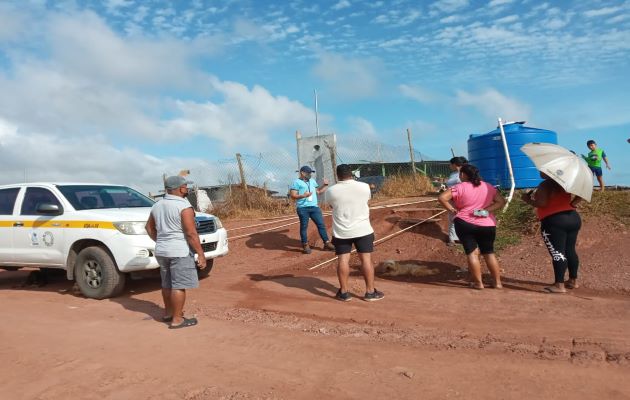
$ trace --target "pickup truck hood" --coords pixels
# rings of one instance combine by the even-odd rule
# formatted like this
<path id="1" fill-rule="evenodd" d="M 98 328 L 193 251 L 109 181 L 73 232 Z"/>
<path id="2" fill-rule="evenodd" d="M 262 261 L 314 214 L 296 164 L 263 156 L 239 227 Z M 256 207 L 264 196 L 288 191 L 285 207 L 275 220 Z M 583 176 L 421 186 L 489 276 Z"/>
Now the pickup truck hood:
<path id="1" fill-rule="evenodd" d="M 77 211 L 78 214 L 87 217 L 91 217 L 95 219 L 114 222 L 127 221 L 147 221 L 149 217 L 151 209 L 150 207 L 142 207 L 140 208 L 125 208 L 103 209 L 85 210 Z M 212 215 L 196 212 L 196 217 L 213 217 Z"/>
<path id="2" fill-rule="evenodd" d="M 142 207 L 140 208 L 125 208 L 103 209 L 85 210 L 77 211 L 77 214 L 82 216 L 89 217 L 100 220 L 115 222 L 122 221 L 147 221 L 149 217 L 151 209 L 150 207 Z"/>

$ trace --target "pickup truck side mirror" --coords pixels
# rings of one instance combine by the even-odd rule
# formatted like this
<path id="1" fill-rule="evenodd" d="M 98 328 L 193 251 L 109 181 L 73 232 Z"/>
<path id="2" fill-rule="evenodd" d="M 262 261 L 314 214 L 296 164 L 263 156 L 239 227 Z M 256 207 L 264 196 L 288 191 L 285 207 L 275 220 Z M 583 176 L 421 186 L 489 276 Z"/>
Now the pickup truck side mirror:
<path id="1" fill-rule="evenodd" d="M 38 213 L 46 215 L 60 215 L 63 213 L 61 209 L 58 205 L 49 203 L 43 203 L 38 205 L 37 210 Z"/>

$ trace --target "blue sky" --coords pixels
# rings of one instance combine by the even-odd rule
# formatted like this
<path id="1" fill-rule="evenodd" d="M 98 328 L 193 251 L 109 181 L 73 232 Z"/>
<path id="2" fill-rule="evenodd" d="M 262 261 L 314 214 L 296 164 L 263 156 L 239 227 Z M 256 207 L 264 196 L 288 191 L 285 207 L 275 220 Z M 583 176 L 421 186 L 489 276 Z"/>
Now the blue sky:
<path id="1" fill-rule="evenodd" d="M 240 152 L 253 154 L 280 148 L 292 153 L 296 129 L 307 135 L 314 133 L 313 88 L 319 92 L 320 132 L 337 134 L 340 143 L 363 134 L 372 140 L 405 145 L 405 128 L 411 128 L 416 149 L 436 159 L 448 159 L 451 147 L 465 156 L 467 135 L 494 130 L 497 118 L 528 121 L 528 125 L 558 131 L 560 145 L 586 152 L 585 140 L 594 138 L 607 152 L 614 170 L 605 174 L 606 182 L 630 185 L 630 173 L 622 161 L 629 155 L 630 116 L 630 1 L 512 1 L 508 0 L 364 1 L 253 1 L 151 1 L 129 0 L 89 1 L 32 1 L 0 2 L 0 184 L 28 180 L 84 180 L 128 183 L 148 191 L 159 187 L 162 172 L 174 173 L 185 167 L 214 174 L 212 161 Z"/>

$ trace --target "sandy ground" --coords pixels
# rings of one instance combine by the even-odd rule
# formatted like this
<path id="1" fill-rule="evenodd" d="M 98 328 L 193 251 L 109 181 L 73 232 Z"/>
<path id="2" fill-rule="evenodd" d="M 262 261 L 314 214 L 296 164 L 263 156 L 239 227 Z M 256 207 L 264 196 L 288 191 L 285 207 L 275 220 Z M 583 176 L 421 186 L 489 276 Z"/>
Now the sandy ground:
<path id="1" fill-rule="evenodd" d="M 444 221 L 425 224 L 378 246 L 373 258 L 378 267 L 385 259 L 419 266 L 424 272 L 418 276 L 378 277 L 376 286 L 387 294 L 383 301 L 368 304 L 360 299 L 364 290 L 362 278 L 355 270 L 350 281 L 355 298 L 347 304 L 332 300 L 337 288 L 334 263 L 310 272 L 307 268 L 333 257 L 314 239 L 313 255 L 300 254 L 297 224 L 231 242 L 230 256 L 217 260 L 211 277 L 202 281 L 200 289 L 190 291 L 186 311 L 199 317 L 200 325 L 174 332 L 158 321 L 162 314 L 158 279 L 152 276 L 130 281 L 127 292 L 119 298 L 97 301 L 71 295 L 71 283 L 58 279 L 41 288 L 20 288 L 29 271 L 0 272 L 0 312 L 3 322 L 0 332 L 0 399 L 307 399 L 318 398 L 349 399 L 386 396 L 404 399 L 593 399 L 630 399 L 630 268 L 627 255 L 628 233 L 623 226 L 610 230 L 610 221 L 586 221 L 579 243 L 584 286 L 568 295 L 542 294 L 541 289 L 552 277 L 550 262 L 537 236 L 501 253 L 500 260 L 505 271 L 505 290 L 474 291 L 466 288 L 465 275 L 456 271 L 464 261 L 462 251 L 444 246 Z M 372 212 L 378 238 L 406 226 L 400 219 L 429 217 L 433 211 L 395 212 L 390 209 Z M 256 223 L 248 221 L 228 224 L 233 227 Z M 232 236 L 249 231 L 238 230 Z"/>

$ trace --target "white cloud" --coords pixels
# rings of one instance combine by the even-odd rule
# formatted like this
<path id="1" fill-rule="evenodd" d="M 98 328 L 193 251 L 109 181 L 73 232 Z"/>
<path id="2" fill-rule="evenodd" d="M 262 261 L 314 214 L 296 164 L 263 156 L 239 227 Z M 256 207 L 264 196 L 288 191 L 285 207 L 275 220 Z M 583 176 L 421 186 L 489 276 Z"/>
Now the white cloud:
<path id="1" fill-rule="evenodd" d="M 501 6 L 512 3 L 515 0 L 491 0 L 488 4 L 489 7 L 494 7 Z"/>
<path id="2" fill-rule="evenodd" d="M 402 95 L 406 97 L 414 100 L 424 104 L 432 103 L 437 100 L 437 96 L 434 94 L 418 86 L 412 86 L 404 84 L 400 84 L 398 88 Z"/>
<path id="3" fill-rule="evenodd" d="M 348 118 L 349 129 L 349 133 L 353 135 L 361 136 L 366 137 L 366 136 L 374 139 L 378 137 L 378 134 L 373 124 L 369 120 L 359 117 L 354 116 Z"/>
<path id="4" fill-rule="evenodd" d="M 238 82 L 221 81 L 215 78 L 210 78 L 211 84 L 217 93 L 221 94 L 223 102 L 197 102 L 180 100 L 175 103 L 181 116 L 163 122 L 161 132 L 164 138 L 170 138 L 200 135 L 217 139 L 225 144 L 234 146 L 238 144 L 256 148 L 267 143 L 271 135 L 278 133 L 286 133 L 310 124 L 313 119 L 313 111 L 299 103 L 282 96 L 274 97 L 264 87 L 254 86 L 251 90 Z"/>
<path id="5" fill-rule="evenodd" d="M 408 12 L 398 21 L 397 25 L 400 26 L 406 26 L 416 21 L 422 15 L 420 11 L 416 10 L 412 10 Z"/>
<path id="6" fill-rule="evenodd" d="M 104 135 L 108 137 L 150 138 L 155 141 L 171 142 L 197 135 L 217 140 L 219 147 L 241 145 L 244 150 L 267 142 L 275 135 L 299 129 L 312 120 L 312 111 L 301 104 L 285 97 L 273 95 L 263 87 L 255 85 L 250 89 L 236 82 L 223 81 L 202 71 L 196 66 L 205 40 L 182 41 L 173 39 L 122 38 L 111 30 L 99 17 L 89 11 L 76 14 L 50 14 L 40 36 L 36 37 L 37 43 L 51 43 L 44 55 L 24 50 L 10 59 L 10 74 L 0 70 L 0 117 L 14 122 L 26 135 L 37 131 L 47 135 L 82 138 Z M 187 93 L 189 98 L 165 95 L 164 92 Z"/>
<path id="7" fill-rule="evenodd" d="M 48 38 L 52 55 L 57 63 L 63 64 L 63 69 L 79 76 L 85 76 L 115 84 L 121 84 L 133 86 L 163 86 L 163 84 L 196 86 L 195 80 L 198 76 L 189 65 L 190 61 L 204 52 L 213 52 L 221 47 L 218 43 L 215 47 L 210 40 L 204 39 L 190 43 L 165 38 L 159 41 L 142 38 L 124 39 L 110 29 L 101 18 L 91 12 L 85 12 L 77 15 L 55 15 L 49 19 Z"/>
<path id="8" fill-rule="evenodd" d="M 332 9 L 337 10 L 339 10 L 351 7 L 351 3 L 347 0 L 340 0 L 339 2 L 332 6 Z"/>
<path id="9" fill-rule="evenodd" d="M 594 9 L 584 12 L 584 15 L 589 18 L 597 17 L 602 16 L 607 16 L 615 13 L 621 10 L 623 8 L 619 7 L 603 7 L 605 8 Z"/>
<path id="10" fill-rule="evenodd" d="M 469 5 L 469 0 L 438 0 L 431 5 L 431 7 L 443 12 L 450 13 L 464 8 Z"/>
<path id="11" fill-rule="evenodd" d="M 519 16 L 515 15 L 511 15 L 504 17 L 500 18 L 495 21 L 498 24 L 507 24 L 518 21 L 519 20 Z"/>
<path id="12" fill-rule="evenodd" d="M 630 15 L 626 14 L 620 14 L 616 16 L 611 18 L 606 21 L 607 24 L 617 24 L 627 20 L 630 18 Z"/>
<path id="13" fill-rule="evenodd" d="M 455 100 L 457 105 L 472 107 L 476 109 L 488 118 L 495 118 L 500 117 L 504 120 L 526 120 L 530 118 L 531 110 L 529 106 L 513 98 L 508 97 L 499 92 L 495 89 L 488 89 L 480 93 L 476 94 L 469 93 L 461 90 L 457 91 Z"/>
<path id="14" fill-rule="evenodd" d="M 461 21 L 463 18 L 462 16 L 458 15 L 450 15 L 450 16 L 440 19 L 440 22 L 444 24 L 456 23 Z"/>
<path id="15" fill-rule="evenodd" d="M 374 18 L 372 22 L 379 24 L 383 24 L 384 25 L 390 23 L 391 20 L 389 15 L 387 14 L 380 14 Z"/>
<path id="16" fill-rule="evenodd" d="M 218 178 L 216 168 L 212 168 L 207 162 L 187 156 L 160 158 L 132 149 L 115 147 L 102 137 L 90 137 L 66 139 L 42 134 L 23 134 L 16 125 L 0 118 L 0 169 L 4 172 L 0 178 L 0 184 L 6 184 L 22 182 L 26 176 L 26 181 L 85 182 L 116 183 L 129 185 L 147 193 L 151 191 L 155 194 L 161 187 L 161 173 L 173 174 L 184 168 L 190 169 L 200 179 L 210 182 L 216 182 Z"/>
<path id="17" fill-rule="evenodd" d="M 354 99 L 370 97 L 376 95 L 380 86 L 384 69 L 380 60 L 373 58 L 352 58 L 332 53 L 325 53 L 320 56 L 318 64 L 313 69 L 313 73 L 328 84 L 332 92 L 341 97 Z"/>
<path id="18" fill-rule="evenodd" d="M 106 0 L 105 2 L 105 6 L 108 11 L 109 12 L 115 14 L 121 9 L 126 8 L 128 8 L 134 5 L 134 1 L 132 0 Z"/>
<path id="19" fill-rule="evenodd" d="M 26 15 L 14 9 L 9 4 L 0 4 L 0 44 L 3 42 L 7 42 L 19 39 L 23 32 L 28 29 L 30 22 Z"/>
<path id="20" fill-rule="evenodd" d="M 397 39 L 388 40 L 381 43 L 378 46 L 382 48 L 386 48 L 397 47 L 404 44 L 408 43 L 408 39 L 404 38 L 395 38 Z"/>

